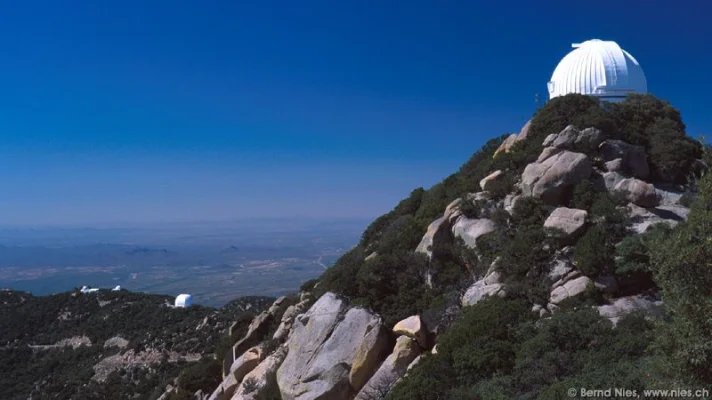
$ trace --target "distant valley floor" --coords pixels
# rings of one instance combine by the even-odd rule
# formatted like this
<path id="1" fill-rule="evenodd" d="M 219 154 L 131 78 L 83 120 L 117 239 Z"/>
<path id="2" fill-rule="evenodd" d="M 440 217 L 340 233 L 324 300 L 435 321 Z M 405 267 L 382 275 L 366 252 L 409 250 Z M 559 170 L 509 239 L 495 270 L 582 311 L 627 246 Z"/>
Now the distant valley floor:
<path id="1" fill-rule="evenodd" d="M 123 288 L 133 291 L 157 294 L 176 295 L 182 293 L 192 293 L 196 303 L 208 306 L 219 307 L 237 297 L 252 295 L 267 296 L 277 296 L 296 291 L 303 282 L 317 277 L 338 258 L 339 254 L 326 254 L 309 259 L 299 258 L 290 258 L 258 260 L 242 260 L 234 264 L 223 264 L 215 266 L 170 266 L 136 267 L 123 266 L 30 268 L 22 267 L 0 267 L 0 287 L 31 292 L 36 295 L 43 295 L 65 291 L 85 285 L 92 287 L 109 288 L 119 285 Z"/>

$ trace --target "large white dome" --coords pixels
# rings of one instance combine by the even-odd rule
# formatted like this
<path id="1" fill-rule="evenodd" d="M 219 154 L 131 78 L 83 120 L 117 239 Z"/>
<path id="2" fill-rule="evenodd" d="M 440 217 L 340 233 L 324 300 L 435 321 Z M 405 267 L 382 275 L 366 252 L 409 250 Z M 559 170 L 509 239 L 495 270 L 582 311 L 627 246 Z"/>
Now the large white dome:
<path id="1" fill-rule="evenodd" d="M 647 93 L 647 82 L 642 69 L 636 59 L 630 54 L 621 48 L 616 42 L 594 39 L 578 44 L 571 44 L 575 49 L 563 58 L 556 67 L 548 86 L 550 99 L 572 93 L 577 93 L 599 97 L 604 100 L 611 101 L 621 100 L 631 93 Z"/>

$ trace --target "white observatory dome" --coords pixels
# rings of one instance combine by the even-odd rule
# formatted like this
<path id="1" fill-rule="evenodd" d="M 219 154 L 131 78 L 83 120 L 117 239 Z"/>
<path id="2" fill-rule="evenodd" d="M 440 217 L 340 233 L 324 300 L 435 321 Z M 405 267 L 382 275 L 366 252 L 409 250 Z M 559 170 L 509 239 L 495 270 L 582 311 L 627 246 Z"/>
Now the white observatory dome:
<path id="1" fill-rule="evenodd" d="M 191 307 L 193 303 L 193 299 L 192 295 L 188 294 L 181 294 L 176 297 L 174 307 L 178 308 Z"/>
<path id="2" fill-rule="evenodd" d="M 641 66 L 633 56 L 621 48 L 616 42 L 594 39 L 578 44 L 572 44 L 573 50 L 561 60 L 555 69 L 548 85 L 550 99 L 572 93 L 595 96 L 608 101 L 621 101 L 630 93 L 647 93 L 647 82 Z"/>

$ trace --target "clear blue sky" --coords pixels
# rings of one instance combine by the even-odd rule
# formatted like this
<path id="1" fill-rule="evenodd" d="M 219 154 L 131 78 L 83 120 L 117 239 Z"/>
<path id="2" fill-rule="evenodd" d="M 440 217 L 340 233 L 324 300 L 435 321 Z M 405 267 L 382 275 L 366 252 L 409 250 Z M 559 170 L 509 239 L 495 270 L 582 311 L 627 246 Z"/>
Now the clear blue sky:
<path id="1" fill-rule="evenodd" d="M 710 106 L 712 59 L 712 10 L 706 1 L 509 1 L 283 1 L 26 1 L 4 3 L 0 16 L 0 135 L 0 225 L 197 220 L 262 216 L 372 217 L 387 211 L 417 186 L 428 187 L 458 168 L 486 139 L 519 129 L 533 113 L 535 92 L 546 98 L 546 84 L 557 62 L 570 50 L 570 44 L 593 38 L 616 41 L 636 57 L 646 72 L 650 91 L 681 109 L 690 134 L 712 133 L 712 113 Z"/>

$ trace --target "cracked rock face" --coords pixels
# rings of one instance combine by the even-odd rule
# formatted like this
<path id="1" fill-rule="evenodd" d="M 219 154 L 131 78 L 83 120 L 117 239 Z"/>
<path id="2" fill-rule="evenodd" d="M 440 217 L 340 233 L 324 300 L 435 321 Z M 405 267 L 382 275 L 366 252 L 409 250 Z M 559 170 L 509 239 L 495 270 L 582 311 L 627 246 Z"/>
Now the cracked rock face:
<path id="1" fill-rule="evenodd" d="M 349 377 L 353 364 L 359 353 L 366 351 L 363 346 L 368 333 L 381 323 L 380 318 L 361 308 L 348 308 L 344 301 L 339 299 L 333 293 L 325 293 L 306 313 L 299 316 L 294 323 L 293 331 L 287 343 L 288 351 L 287 356 L 277 372 L 277 380 L 283 399 L 288 400 L 298 399 L 302 400 L 313 399 L 339 399 L 346 398 L 354 391 L 349 382 Z"/>

